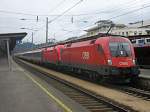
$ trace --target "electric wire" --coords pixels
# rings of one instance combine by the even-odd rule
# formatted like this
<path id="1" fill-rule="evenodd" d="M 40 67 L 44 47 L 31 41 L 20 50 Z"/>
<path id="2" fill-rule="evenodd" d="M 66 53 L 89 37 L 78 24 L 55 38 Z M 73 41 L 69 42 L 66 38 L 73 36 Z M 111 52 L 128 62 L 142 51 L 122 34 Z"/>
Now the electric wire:
<path id="1" fill-rule="evenodd" d="M 72 9 L 83 1 L 84 0 L 81 0 L 79 1 L 75 4 L 63 12 L 62 11 L 61 15 L 56 16 L 56 17 L 49 21 L 47 22 L 50 23 L 51 23 L 59 18 Z M 39 31 L 43 29 L 43 25 L 42 27 L 37 30 Z M 44 26 L 45 26 L 45 25 L 44 24 Z"/>
<path id="2" fill-rule="evenodd" d="M 48 15 L 36 14 L 26 13 L 20 12 L 10 11 L 4 10 L 0 10 L 1 13 L 6 13 L 13 14 L 22 15 L 35 16 L 47 16 L 45 17 L 54 16 L 59 16 L 62 14 L 56 14 Z M 91 13 L 77 14 L 63 15 L 66 16 L 78 16 L 91 15 L 99 14 L 104 13 L 108 13 L 111 11 L 99 11 L 101 12 Z M 62 0 L 61 2 L 56 5 L 56 7 L 52 8 L 52 11 L 50 12 L 52 12 L 57 9 L 58 6 L 62 5 L 62 3 L 66 0 Z M 82 0 L 82 1 L 83 1 L 84 0 Z M 128 2 L 127 1 L 127 3 L 128 3 Z M 113 10 L 113 9 L 112 8 L 112 10 Z M 116 10 L 117 10 L 117 9 L 116 8 Z"/>
<path id="3" fill-rule="evenodd" d="M 62 16 L 79 16 L 92 15 L 104 13 L 107 13 L 107 11 L 104 11 L 93 13 L 77 14 L 75 15 L 76 14 L 70 15 L 63 15 L 70 10 L 71 10 L 71 6 L 70 8 L 62 13 L 63 14 L 57 15 L 38 15 L 41 16 L 57 16 L 55 17 L 51 20 L 48 22 L 50 23 L 54 21 L 58 18 Z M 112 20 L 110 19 L 115 19 L 119 17 L 127 15 L 138 11 L 146 8 L 150 7 L 150 5 L 145 5 L 147 6 L 144 6 L 140 8 L 129 11 L 122 14 L 116 15 L 118 16 L 113 16 L 108 19 Z M 7 13 L 11 13 L 25 15 L 38 16 L 35 14 L 24 13 L 18 12 L 14 12 L 10 11 L 0 10 L 0 12 Z M 122 8 L 121 10 L 117 10 L 116 8 L 117 12 L 120 11 L 121 13 Z M 92 26 L 94 24 L 87 26 L 86 27 Z M 62 2 L 65 0 L 60 1 Z M 40 30 L 41 29 L 37 30 L 40 31 Z M 75 3 L 75 5 L 74 8 L 76 5 Z M 80 0 L 82 1 L 84 0 Z"/>

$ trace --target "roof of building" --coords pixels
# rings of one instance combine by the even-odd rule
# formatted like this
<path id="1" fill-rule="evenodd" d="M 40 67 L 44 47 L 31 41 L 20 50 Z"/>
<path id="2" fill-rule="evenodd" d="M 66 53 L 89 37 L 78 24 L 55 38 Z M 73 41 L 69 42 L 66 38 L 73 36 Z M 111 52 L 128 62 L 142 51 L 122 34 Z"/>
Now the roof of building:
<path id="1" fill-rule="evenodd" d="M 87 30 L 83 30 L 87 32 L 88 32 L 96 30 L 104 26 L 108 26 L 109 27 L 111 25 L 108 24 L 104 25 L 100 26 L 102 25 L 96 25 L 86 29 Z M 123 28 L 127 26 L 123 24 L 114 24 L 116 28 L 117 27 L 122 27 Z"/>
<path id="2" fill-rule="evenodd" d="M 21 40 L 28 34 L 26 32 L 23 32 L 19 33 L 6 33 L 0 34 L 0 41 L 7 40 L 9 40 L 10 48 L 10 50 L 13 50 L 14 46 L 15 48 L 16 42 L 17 41 Z M 2 43 L 2 42 L 1 41 L 1 43 Z"/>
<path id="3" fill-rule="evenodd" d="M 138 21 L 133 23 L 129 23 L 129 27 L 140 27 L 138 28 L 150 27 L 150 20 L 144 20 L 146 21 L 141 20 L 143 21 Z"/>

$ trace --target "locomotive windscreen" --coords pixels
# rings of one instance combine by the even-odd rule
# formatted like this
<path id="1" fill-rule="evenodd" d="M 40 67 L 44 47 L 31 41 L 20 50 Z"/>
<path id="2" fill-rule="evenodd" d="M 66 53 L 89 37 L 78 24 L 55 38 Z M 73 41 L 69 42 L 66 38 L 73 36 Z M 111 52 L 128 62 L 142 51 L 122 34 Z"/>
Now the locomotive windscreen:
<path id="1" fill-rule="evenodd" d="M 109 44 L 110 50 L 112 57 L 127 57 L 131 56 L 131 51 L 129 43 L 125 42 L 110 42 Z"/>

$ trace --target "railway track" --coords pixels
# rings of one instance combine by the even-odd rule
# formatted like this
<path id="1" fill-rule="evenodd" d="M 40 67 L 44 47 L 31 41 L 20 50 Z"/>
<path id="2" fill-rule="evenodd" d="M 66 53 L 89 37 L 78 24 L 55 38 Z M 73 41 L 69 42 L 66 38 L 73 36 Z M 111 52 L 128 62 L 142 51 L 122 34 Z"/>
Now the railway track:
<path id="1" fill-rule="evenodd" d="M 117 89 L 127 93 L 128 94 L 141 98 L 145 100 L 146 100 L 150 101 L 150 91 L 144 90 L 139 88 L 128 86 L 116 86 L 113 88 L 117 88 Z M 112 88 L 112 87 L 111 86 L 111 88 Z"/>
<path id="2" fill-rule="evenodd" d="M 112 88 L 118 90 L 122 92 L 124 92 L 130 95 L 132 95 L 139 98 L 143 98 L 142 99 L 150 101 L 150 91 L 146 89 L 141 89 L 143 88 L 138 86 L 137 88 L 135 85 L 130 86 L 132 85 L 125 85 L 127 86 L 122 85 L 120 86 L 112 84 L 113 85 L 107 84 L 104 82 L 101 83 L 92 81 L 92 80 L 87 79 L 83 77 L 78 77 L 78 75 L 74 75 L 73 73 L 66 73 L 78 78 L 82 78 L 82 79 L 87 81 L 87 80 L 93 83 L 94 83 L 98 84 L 103 85 L 112 89 Z"/>
<path id="3" fill-rule="evenodd" d="M 101 84 L 99 85 L 104 85 L 104 86 L 118 90 L 122 92 L 124 92 L 130 95 L 132 95 L 139 98 L 143 98 L 142 99 L 150 101 L 150 91 L 146 89 L 142 89 L 142 87 L 137 87 L 129 85 L 124 86 L 124 85 L 119 86 L 117 85 L 111 84 L 113 85 L 107 84 L 105 82 L 103 83 L 99 83 Z M 73 76 L 78 78 L 82 78 L 82 79 L 87 81 L 87 80 L 93 83 L 99 84 L 98 82 L 95 82 L 91 80 L 87 79 L 83 77 L 79 77 L 75 75 L 71 74 L 73 73 L 67 73 Z"/>
<path id="4" fill-rule="evenodd" d="M 91 112 L 130 112 L 130 111 L 134 112 L 135 111 L 125 106 L 121 105 L 109 100 L 109 99 L 103 97 L 95 94 L 84 89 L 70 83 L 56 77 L 52 76 L 48 76 L 42 73 L 38 72 L 38 75 L 35 76 L 37 76 L 44 80 L 49 84 L 51 85 L 72 99 L 80 104 Z M 33 73 L 37 72 L 36 70 L 28 66 L 23 64 L 24 63 L 20 62 L 16 61 L 31 72 Z"/>

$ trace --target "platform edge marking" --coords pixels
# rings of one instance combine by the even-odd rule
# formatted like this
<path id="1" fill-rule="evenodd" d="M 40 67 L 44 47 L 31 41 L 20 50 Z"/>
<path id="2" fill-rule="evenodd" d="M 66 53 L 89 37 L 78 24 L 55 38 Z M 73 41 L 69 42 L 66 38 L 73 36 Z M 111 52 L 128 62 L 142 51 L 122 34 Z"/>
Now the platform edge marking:
<path id="1" fill-rule="evenodd" d="M 39 87 L 51 98 L 62 107 L 65 111 L 66 112 L 74 112 L 69 108 L 61 101 L 53 95 L 43 86 L 31 76 L 26 73 L 25 74 L 28 78 L 32 80 L 32 82 L 33 82 Z"/>

